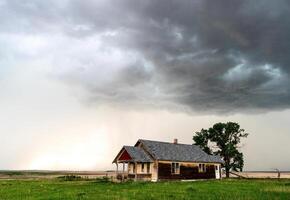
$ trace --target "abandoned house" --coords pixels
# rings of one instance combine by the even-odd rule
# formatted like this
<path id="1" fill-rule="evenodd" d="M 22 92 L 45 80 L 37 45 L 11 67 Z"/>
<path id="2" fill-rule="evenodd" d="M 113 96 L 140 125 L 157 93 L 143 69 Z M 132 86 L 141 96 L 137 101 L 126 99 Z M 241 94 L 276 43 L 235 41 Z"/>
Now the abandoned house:
<path id="1" fill-rule="evenodd" d="M 116 165 L 116 169 L 117 177 L 124 179 L 144 180 L 153 181 L 175 179 L 183 180 L 184 179 L 221 179 L 221 165 L 224 161 L 218 156 L 209 155 L 195 145 L 179 144 L 175 138 L 173 143 L 154 141 L 140 139 L 134 146 L 124 146 L 113 161 Z M 121 164 L 122 169 L 119 171 L 119 164 Z"/>

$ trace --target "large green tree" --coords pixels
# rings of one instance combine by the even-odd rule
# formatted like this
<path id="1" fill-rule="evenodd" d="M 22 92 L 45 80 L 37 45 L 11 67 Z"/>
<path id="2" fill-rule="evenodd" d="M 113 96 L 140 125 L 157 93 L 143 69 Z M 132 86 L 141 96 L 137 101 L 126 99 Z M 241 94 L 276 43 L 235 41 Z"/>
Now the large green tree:
<path id="1" fill-rule="evenodd" d="M 193 137 L 194 144 L 200 146 L 203 150 L 209 154 L 213 155 L 217 155 L 221 156 L 224 161 L 224 166 L 226 173 L 226 177 L 229 177 L 230 170 L 237 171 L 242 171 L 244 164 L 243 153 L 239 151 L 240 148 L 241 138 L 244 138 L 248 136 L 244 129 L 241 129 L 239 124 L 234 122 L 228 122 L 226 123 L 218 123 L 214 124 L 212 128 L 206 129 L 201 129 L 201 131 L 195 133 Z"/>

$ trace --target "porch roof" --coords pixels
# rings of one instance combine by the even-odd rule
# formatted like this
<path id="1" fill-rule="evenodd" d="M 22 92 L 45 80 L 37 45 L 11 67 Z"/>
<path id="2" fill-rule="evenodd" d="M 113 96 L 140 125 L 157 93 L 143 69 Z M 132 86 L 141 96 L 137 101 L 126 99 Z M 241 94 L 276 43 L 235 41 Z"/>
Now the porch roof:
<path id="1" fill-rule="evenodd" d="M 113 163 L 117 162 L 119 158 L 125 150 L 129 154 L 131 158 L 131 159 L 126 161 L 135 162 L 153 162 L 153 161 L 147 153 L 142 149 L 138 147 L 130 146 L 123 146 L 123 147 L 117 156 L 114 160 Z"/>

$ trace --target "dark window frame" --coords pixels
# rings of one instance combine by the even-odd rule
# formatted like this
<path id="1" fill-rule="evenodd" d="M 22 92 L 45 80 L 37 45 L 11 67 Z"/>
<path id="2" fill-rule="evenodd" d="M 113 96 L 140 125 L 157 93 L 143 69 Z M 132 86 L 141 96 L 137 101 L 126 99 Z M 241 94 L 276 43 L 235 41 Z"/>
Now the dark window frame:
<path id="1" fill-rule="evenodd" d="M 206 171 L 206 165 L 203 163 L 201 163 L 198 165 L 199 173 L 206 173 L 207 169 Z"/>
<path id="2" fill-rule="evenodd" d="M 141 166 L 141 172 L 144 172 L 145 170 L 145 163 L 142 163 Z"/>
<path id="3" fill-rule="evenodd" d="M 171 165 L 171 174 L 180 174 L 180 163 L 176 162 L 172 162 Z"/>
<path id="4" fill-rule="evenodd" d="M 150 173 L 150 163 L 147 163 L 147 173 Z"/>
<path id="5" fill-rule="evenodd" d="M 133 163 L 133 173 L 137 172 L 136 171 L 136 165 L 137 164 Z"/>

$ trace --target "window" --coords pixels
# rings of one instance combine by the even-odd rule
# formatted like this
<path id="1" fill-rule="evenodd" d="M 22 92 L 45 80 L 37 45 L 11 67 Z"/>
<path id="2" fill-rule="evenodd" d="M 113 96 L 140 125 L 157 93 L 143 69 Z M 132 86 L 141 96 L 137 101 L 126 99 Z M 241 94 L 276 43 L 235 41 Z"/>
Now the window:
<path id="1" fill-rule="evenodd" d="M 171 168 L 171 173 L 174 174 L 179 174 L 180 172 L 180 167 L 179 163 L 172 163 Z"/>
<path id="2" fill-rule="evenodd" d="M 206 168 L 205 164 L 199 164 L 199 172 L 206 172 Z"/>
<path id="3" fill-rule="evenodd" d="M 201 172 L 202 172 L 202 164 L 199 164 L 198 171 Z"/>
<path id="4" fill-rule="evenodd" d="M 147 173 L 150 173 L 150 163 L 147 163 Z"/>
<path id="5" fill-rule="evenodd" d="M 142 163 L 141 168 L 141 172 L 144 172 L 145 167 L 145 163 Z"/>

